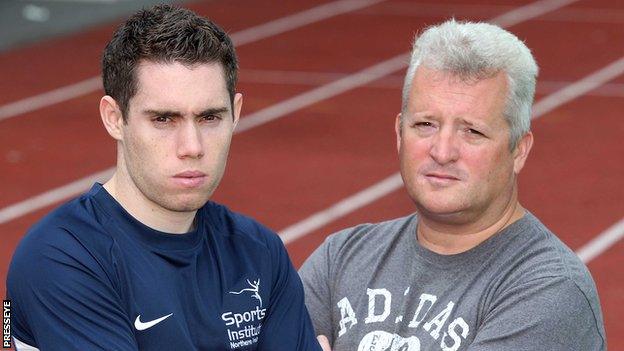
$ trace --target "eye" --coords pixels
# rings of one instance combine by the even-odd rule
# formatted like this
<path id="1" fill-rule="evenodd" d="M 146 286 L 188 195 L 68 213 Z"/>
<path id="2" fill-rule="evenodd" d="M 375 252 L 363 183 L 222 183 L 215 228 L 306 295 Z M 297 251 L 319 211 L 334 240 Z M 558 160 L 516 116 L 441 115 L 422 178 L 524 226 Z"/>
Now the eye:
<path id="1" fill-rule="evenodd" d="M 166 123 L 171 121 L 171 117 L 169 116 L 157 116 L 152 120 L 158 123 Z"/>
<path id="2" fill-rule="evenodd" d="M 416 122 L 414 123 L 414 127 L 424 128 L 433 127 L 434 127 L 433 123 L 425 121 L 419 121 L 421 122 Z"/>
<path id="3" fill-rule="evenodd" d="M 210 115 L 205 115 L 200 117 L 200 121 L 205 122 L 214 122 L 222 119 L 221 118 L 221 117 L 217 115 L 212 115 L 212 114 Z"/>
<path id="4" fill-rule="evenodd" d="M 417 135 L 421 137 L 428 137 L 433 135 L 438 131 L 439 125 L 434 121 L 422 120 L 412 121 L 410 129 Z"/>
<path id="5" fill-rule="evenodd" d="M 473 128 L 469 128 L 466 130 L 468 134 L 471 134 L 477 136 L 485 136 L 484 134 L 477 130 Z"/>

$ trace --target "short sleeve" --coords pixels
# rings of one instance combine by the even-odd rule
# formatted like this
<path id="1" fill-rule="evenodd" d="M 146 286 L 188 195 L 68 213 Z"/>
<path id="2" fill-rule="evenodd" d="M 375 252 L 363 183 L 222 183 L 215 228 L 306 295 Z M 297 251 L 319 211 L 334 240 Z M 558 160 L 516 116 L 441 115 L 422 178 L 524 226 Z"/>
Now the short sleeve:
<path id="1" fill-rule="evenodd" d="M 333 333 L 331 311 L 331 293 L 329 284 L 330 268 L 329 250 L 330 244 L 327 239 L 321 246 L 316 249 L 304 263 L 299 271 L 303 283 L 305 294 L 305 301 L 311 316 L 312 322 L 315 328 L 317 335 L 326 335 L 330 340 L 334 339 Z"/>
<path id="2" fill-rule="evenodd" d="M 586 351 L 606 351 L 606 344 L 598 321 L 585 295 L 572 280 L 564 277 L 544 277 L 520 284 L 504 292 L 493 302 L 493 306 L 478 329 L 474 340 L 467 350 L 474 351 L 517 350 Z"/>
<path id="3" fill-rule="evenodd" d="M 7 278 L 7 295 L 12 300 L 13 312 L 13 336 L 27 344 L 42 350 L 137 350 L 131 324 L 124 312 L 119 297 L 113 288 L 109 277 L 98 260 L 70 233 L 60 228 L 54 228 L 46 233 L 31 233 L 19 245 L 12 259 Z"/>
<path id="4" fill-rule="evenodd" d="M 283 244 L 277 235 L 271 232 L 268 241 L 269 248 L 274 269 L 274 278 L 272 286 L 269 306 L 262 325 L 262 331 L 259 340 L 258 350 L 263 351 L 321 351 L 304 301 L 304 293 L 302 283 L 293 265 Z"/>

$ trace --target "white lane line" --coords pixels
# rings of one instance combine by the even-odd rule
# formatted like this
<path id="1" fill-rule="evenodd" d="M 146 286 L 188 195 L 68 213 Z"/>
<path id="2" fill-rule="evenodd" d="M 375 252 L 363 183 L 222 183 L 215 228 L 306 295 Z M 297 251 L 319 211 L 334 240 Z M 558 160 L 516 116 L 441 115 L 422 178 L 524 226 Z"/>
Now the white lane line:
<path id="1" fill-rule="evenodd" d="M 30 112 L 78 97 L 86 95 L 96 91 L 102 87 L 101 77 L 94 77 L 74 84 L 69 85 L 11 103 L 0 106 L 0 121 L 6 119 Z"/>
<path id="2" fill-rule="evenodd" d="M 582 261 L 587 264 L 590 261 L 601 254 L 612 246 L 618 241 L 624 237 L 624 217 L 621 220 L 613 225 L 576 251 L 577 254 Z"/>
<path id="3" fill-rule="evenodd" d="M 449 3 L 426 3 L 411 1 L 393 1 L 384 6 L 376 8 L 363 10 L 358 14 L 374 16 L 385 15 L 419 18 L 426 17 L 446 17 L 449 13 L 453 13 L 456 18 L 469 18 L 476 19 L 493 14 L 503 13 L 515 8 L 513 5 L 484 5 Z M 621 25 L 624 21 L 624 13 L 621 9 L 609 8 L 605 7 L 599 8 L 590 8 L 586 7 L 566 8 L 551 14 L 535 19 L 536 21 L 557 22 L 566 22 L 562 25 L 567 25 L 570 23 L 616 24 Z"/>
<path id="4" fill-rule="evenodd" d="M 399 171 L 398 172 L 389 177 L 353 195 L 286 228 L 279 233 L 282 237 L 285 243 L 289 243 L 310 233 L 328 224 L 337 219 L 371 203 L 378 199 L 399 189 L 402 185 Z M 609 80 L 604 72 L 608 72 L 611 80 L 624 72 L 612 69 L 613 63 L 604 68 L 552 94 L 545 97 L 535 104 L 534 114 L 531 119 L 536 119 L 541 117 L 548 112 L 570 101 L 595 88 L 595 84 L 586 84 L 587 81 L 594 82 L 596 76 L 601 77 L 601 81 Z M 569 90 L 574 91 L 574 96 L 570 96 Z M 568 89 L 570 87 L 576 87 L 578 88 Z"/>
<path id="5" fill-rule="evenodd" d="M 408 54 L 402 54 L 377 64 L 333 82 L 324 85 L 301 94 L 278 103 L 241 119 L 236 131 L 241 132 L 256 127 L 313 104 L 330 98 L 388 75 L 402 69 L 407 65 L 409 57 Z"/>
<path id="6" fill-rule="evenodd" d="M 358 10 L 381 2 L 385 0 L 343 0 L 328 3 L 285 17 L 235 33 L 232 37 L 233 42 L 237 45 L 242 45 L 256 41 L 294 29 L 309 24 L 323 20 L 342 14 Z"/>
<path id="7" fill-rule="evenodd" d="M 542 115 L 549 112 L 563 103 L 573 100 L 579 96 L 586 94 L 588 92 L 597 88 L 623 73 L 624 73 L 624 56 L 605 67 L 599 70 L 579 81 L 564 88 L 542 100 L 533 106 L 533 113 L 536 114 Z"/>
<path id="8" fill-rule="evenodd" d="M 231 34 L 232 39 L 236 46 L 240 46 L 257 41 L 322 20 L 379 3 L 386 0 L 341 0 L 328 3 L 291 15 L 281 18 Z M 46 92 L 0 106 L 0 121 L 34 111 L 38 109 L 86 95 L 99 90 L 102 86 L 100 77 L 98 76 Z"/>
<path id="9" fill-rule="evenodd" d="M 115 168 L 110 168 L 103 171 L 99 172 L 65 185 L 43 193 L 7 207 L 0 210 L 0 225 L 11 220 L 58 202 L 59 201 L 81 193 L 88 189 L 96 182 L 103 182 L 111 177 Z"/>
<path id="10" fill-rule="evenodd" d="M 284 85 L 319 86 L 346 77 L 348 73 L 323 72 L 319 71 L 296 71 L 253 69 L 246 69 L 241 72 L 240 82 L 249 83 L 255 83 Z M 613 97 L 624 97 L 624 83 L 611 82 L 603 84 L 587 93 L 588 96 Z M 403 83 L 404 75 L 396 73 L 384 77 L 366 85 L 367 88 L 391 89 L 400 89 Z M 539 80 L 536 92 L 539 95 L 545 95 L 559 90 L 573 83 L 572 81 L 555 81 Z"/>
<path id="11" fill-rule="evenodd" d="M 285 245 L 297 240 L 319 229 L 332 222 L 357 210 L 372 203 L 377 200 L 397 190 L 403 186 L 402 178 L 398 171 L 383 180 L 348 197 L 323 210 L 319 211 L 308 217 L 278 232 L 278 233 Z"/>
<path id="12" fill-rule="evenodd" d="M 280 231 L 279 235 L 285 244 L 289 243 L 316 230 L 329 223 L 377 200 L 401 187 L 403 183 L 399 173 L 396 173 L 391 176 L 374 185 L 344 199 L 326 209 L 318 212 L 309 217 L 286 228 Z"/>
<path id="13" fill-rule="evenodd" d="M 490 20 L 489 22 L 504 27 L 512 26 L 540 16 L 544 14 L 558 9 L 578 1 L 580 0 L 546 0 L 534 2 L 505 13 Z"/>
<path id="14" fill-rule="evenodd" d="M 354 83 L 358 81 L 365 85 L 369 80 L 361 72 L 368 72 L 365 74 L 378 74 L 396 66 L 396 61 L 404 60 L 403 67 L 409 63 L 402 56 L 407 57 L 408 53 L 406 53 L 370 67 L 355 74 L 359 78 L 352 80 L 346 77 L 338 81 L 340 84 L 329 83 L 325 86 L 329 90 L 325 92 L 322 87 L 317 88 L 290 99 L 294 103 L 298 104 L 300 107 L 304 107 L 316 101 L 323 96 L 330 97 L 358 86 Z M 47 197 L 42 200 L 46 201 L 30 201 L 38 196 L 25 200 L 13 205 L 0 209 L 0 224 L 4 223 L 57 202 L 76 195 L 88 189 L 88 185 L 79 191 L 80 187 L 70 187 L 64 186 L 45 193 L 53 193 L 55 197 Z M 295 112 L 291 107 L 282 105 L 282 107 L 277 109 L 271 106 L 264 110 L 259 111 L 241 120 L 236 132 L 239 133 L 250 128 L 255 125 L 259 125 L 282 116 L 286 113 Z M 519 8 L 536 6 L 540 8 L 539 3 L 551 4 L 552 0 L 542 0 Z M 545 13 L 554 9 L 551 5 L 542 7 Z M 83 184 L 84 178 L 69 184 Z M 532 16 L 539 16 L 543 13 L 532 11 Z M 263 112 L 269 109 L 273 110 L 273 115 Z M 529 20 L 531 17 L 525 15 L 522 20 Z M 91 175 L 85 178 L 92 179 L 95 175 Z M 59 189 L 67 189 L 64 191 L 55 191 Z M 329 94 L 330 91 L 334 91 L 334 95 Z M 248 118 L 250 122 L 243 122 Z M 111 170 L 108 169 L 98 174 Z M 28 205 L 21 205 L 26 202 Z M 19 211 L 15 210 L 17 207 Z"/>

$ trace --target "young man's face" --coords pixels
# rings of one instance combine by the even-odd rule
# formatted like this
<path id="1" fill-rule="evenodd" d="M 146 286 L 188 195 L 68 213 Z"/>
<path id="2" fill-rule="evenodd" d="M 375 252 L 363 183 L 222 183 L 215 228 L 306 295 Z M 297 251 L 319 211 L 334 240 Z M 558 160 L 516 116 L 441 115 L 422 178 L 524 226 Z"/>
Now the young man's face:
<path id="1" fill-rule="evenodd" d="M 465 82 L 457 77 L 421 66 L 415 74 L 407 108 L 403 115 L 402 127 L 397 117 L 397 141 L 402 175 L 408 192 L 422 215 L 450 224 L 473 223 L 485 216 L 499 216 L 510 201 L 515 185 L 516 175 L 522 167 L 530 146 L 530 133 L 518 142 L 519 146 L 514 150 L 509 149 L 509 127 L 503 115 L 506 101 L 507 81 L 504 73 L 499 73 L 493 77 L 472 82 Z"/>
<path id="2" fill-rule="evenodd" d="M 134 184 L 147 199 L 168 210 L 183 212 L 196 210 L 205 204 L 221 180 L 226 163 L 232 134 L 239 117 L 242 98 L 238 93 L 235 98 L 233 112 L 222 67 L 219 63 L 201 64 L 188 67 L 180 63 L 164 63 L 142 62 L 137 68 L 137 93 L 129 101 L 127 121 L 123 128 L 120 144 L 123 166 Z"/>

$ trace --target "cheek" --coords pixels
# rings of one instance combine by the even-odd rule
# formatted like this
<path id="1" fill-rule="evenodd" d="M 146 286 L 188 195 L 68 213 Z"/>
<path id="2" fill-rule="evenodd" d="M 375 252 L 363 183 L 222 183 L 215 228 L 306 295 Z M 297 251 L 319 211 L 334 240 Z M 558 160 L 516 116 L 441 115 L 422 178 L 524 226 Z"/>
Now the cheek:
<path id="1" fill-rule="evenodd" d="M 510 160 L 509 155 L 507 155 L 502 152 L 492 152 L 488 153 L 477 153 L 468 158 L 465 158 L 467 164 L 472 174 L 478 182 L 483 182 L 493 186 L 497 184 L 499 188 L 501 184 L 506 184 L 508 181 L 513 168 L 513 164 Z"/>
<path id="2" fill-rule="evenodd" d="M 151 174 L 166 167 L 166 160 L 169 159 L 169 155 L 167 155 L 166 138 L 148 137 L 132 135 L 125 142 L 125 151 L 127 154 L 126 158 L 130 164 L 128 166 L 136 171 Z"/>
<path id="3" fill-rule="evenodd" d="M 414 161 L 418 161 L 423 159 L 428 156 L 428 150 L 429 150 L 427 141 L 422 139 L 418 139 L 411 136 L 406 136 L 401 140 L 400 147 L 400 152 L 403 158 Z"/>
<path id="4" fill-rule="evenodd" d="M 204 148 L 207 155 L 211 155 L 215 157 L 221 157 L 228 154 L 229 148 L 231 143 L 232 135 L 224 131 L 219 133 L 215 133 L 204 136 Z"/>
<path id="5" fill-rule="evenodd" d="M 414 142 L 408 143 L 403 140 L 399 153 L 399 162 L 400 172 L 407 191 L 410 195 L 410 197 L 415 198 L 419 197 L 419 190 L 424 186 L 423 181 L 418 175 L 419 171 L 427 161 L 428 155 L 424 146 Z"/>

